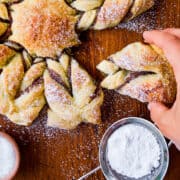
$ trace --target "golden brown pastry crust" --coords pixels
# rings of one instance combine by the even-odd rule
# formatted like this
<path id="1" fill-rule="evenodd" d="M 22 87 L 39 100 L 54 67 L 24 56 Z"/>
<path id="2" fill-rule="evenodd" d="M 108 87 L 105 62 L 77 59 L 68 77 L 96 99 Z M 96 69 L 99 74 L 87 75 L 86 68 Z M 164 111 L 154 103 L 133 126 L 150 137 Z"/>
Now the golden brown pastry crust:
<path id="1" fill-rule="evenodd" d="M 5 20 L 9 20 L 9 17 L 7 8 L 5 4 L 0 2 L 0 18 L 4 19 Z"/>
<path id="2" fill-rule="evenodd" d="M 8 20 L 9 20 L 7 7 L 6 6 L 5 4 L 1 3 L 1 0 L 0 2 L 0 36 L 4 35 L 7 30 L 9 25 Z"/>
<path id="3" fill-rule="evenodd" d="M 105 0 L 104 4 L 103 5 L 100 9 L 97 15 L 95 23 L 93 27 L 95 29 L 103 29 L 113 27 L 119 24 L 125 16 L 129 10 L 133 2 L 133 0 L 114 0 L 116 1 L 109 0 Z"/>
<path id="4" fill-rule="evenodd" d="M 56 127 L 64 129 L 72 129 L 82 122 L 87 122 L 97 124 L 101 122 L 101 106 L 103 102 L 103 93 L 101 89 L 98 90 L 94 82 L 88 73 L 78 64 L 76 60 L 72 59 L 66 57 L 68 56 L 63 55 L 60 60 L 61 64 L 57 62 L 52 60 L 48 60 L 47 65 L 48 63 L 48 70 L 45 71 L 44 76 L 45 90 L 45 94 L 48 104 L 50 108 L 48 111 L 48 120 L 47 122 L 49 126 Z M 68 78 L 71 82 L 66 82 Z"/>
<path id="5" fill-rule="evenodd" d="M 1 44 L 0 47 L 0 67 L 2 71 L 0 75 L 0 113 L 7 116 L 11 121 L 17 124 L 26 126 L 31 125 L 33 121 L 37 118 L 39 114 L 46 102 L 45 97 L 49 106 L 48 115 L 48 126 L 57 127 L 65 129 L 72 129 L 78 126 L 82 122 L 87 122 L 97 124 L 101 122 L 101 106 L 103 102 L 103 93 L 101 89 L 98 89 L 94 81 L 90 76 L 76 61 L 65 54 L 62 55 L 58 62 L 51 59 L 47 59 L 47 67 L 45 62 L 40 62 L 32 65 L 28 55 L 26 53 L 20 54 L 6 46 Z"/>
<path id="6" fill-rule="evenodd" d="M 65 54 L 62 55 L 58 62 L 51 59 L 57 58 L 63 49 L 79 44 L 78 36 L 74 28 L 85 30 L 89 28 L 98 29 L 103 29 L 116 26 L 122 21 L 129 11 L 133 14 L 132 18 L 146 10 L 153 5 L 146 3 L 154 0 L 135 0 L 133 5 L 133 0 L 76 0 L 71 4 L 75 9 L 67 5 L 65 0 L 26 0 L 22 1 L 18 0 L 2 0 L 0 4 L 0 36 L 6 32 L 10 23 L 7 8 L 4 3 L 8 3 L 11 8 L 12 22 L 11 30 L 12 34 L 9 38 L 10 41 L 5 43 L 9 46 L 14 48 L 13 50 L 4 45 L 0 45 L 0 69 L 2 69 L 0 76 L 0 113 L 4 114 L 12 121 L 17 124 L 24 125 L 30 125 L 39 114 L 46 102 L 45 97 L 49 106 L 48 115 L 48 125 L 66 129 L 72 129 L 82 122 L 89 122 L 95 124 L 101 123 L 101 106 L 103 102 L 103 93 L 90 76 L 76 61 Z M 116 74 L 116 78 L 108 76 L 112 89 L 119 84 L 121 78 L 122 84 L 128 72 L 123 71 Z M 105 68 L 106 73 L 112 74 L 119 70 L 119 66 L 113 62 L 107 62 L 100 68 Z M 157 87 L 163 87 L 158 89 L 160 93 L 164 92 L 164 83 L 161 79 L 161 76 L 155 76 L 153 80 L 152 74 L 149 81 L 155 81 L 157 85 L 153 87 L 157 92 Z M 84 12 L 79 22 L 80 13 L 75 10 L 77 7 Z M 139 76 L 136 80 L 140 79 L 139 88 L 142 82 Z M 134 87 L 138 84 L 133 79 Z M 42 62 L 46 57 L 47 63 Z M 126 87 L 124 94 L 127 92 L 128 87 Z M 153 49 L 158 54 L 159 50 Z M 162 74 L 158 70 L 157 75 Z M 152 93 L 153 99 L 155 99 L 154 94 Z M 111 68 L 106 69 L 106 65 Z M 33 61 L 33 57 L 37 58 Z M 17 44 L 12 46 L 12 43 Z M 32 66 L 32 61 L 35 63 Z M 21 47 L 22 45 L 26 50 Z M 30 56 L 27 51 L 32 55 Z M 73 2 L 70 0 L 68 2 Z"/>
<path id="7" fill-rule="evenodd" d="M 131 16 L 127 17 L 128 20 L 129 18 L 129 20 L 134 18 L 139 15 L 151 8 L 154 4 L 154 0 L 134 0 L 133 4 L 129 12 L 129 15 Z"/>
<path id="8" fill-rule="evenodd" d="M 18 43 L 25 47 L 31 55 L 46 57 L 50 57 L 54 58 L 58 54 L 64 49 L 78 44 L 79 42 L 78 37 L 75 31 L 75 26 L 79 18 L 76 15 L 76 11 L 72 9 L 62 0 L 54 0 L 50 1 L 44 0 L 37 0 L 29 1 L 27 0 L 20 3 L 16 4 L 11 7 L 13 11 L 11 12 L 13 21 L 12 24 L 12 35 L 9 39 Z"/>
<path id="9" fill-rule="evenodd" d="M 133 43 L 124 48 L 120 51 L 112 55 L 106 60 L 103 61 L 96 67 L 101 71 L 109 75 L 101 82 L 102 87 L 109 89 L 113 89 L 117 91 L 123 95 L 127 95 L 133 98 L 135 98 L 143 102 L 147 102 L 156 101 L 167 103 L 171 103 L 175 100 L 176 94 L 176 83 L 172 67 L 167 60 L 161 50 L 154 46 L 144 44 L 137 42 L 138 43 Z M 113 64 L 116 68 L 108 65 L 108 63 Z M 119 68 L 117 71 L 117 66 Z"/>
<path id="10" fill-rule="evenodd" d="M 29 70 L 26 71 L 25 63 L 23 59 L 21 54 L 17 53 L 13 50 L 4 45 L 0 45 L 0 59 L 2 71 L 0 75 L 0 113 L 7 116 L 11 121 L 17 124 L 22 125 L 30 125 L 35 119 L 39 114 L 45 103 L 44 92 L 44 86 L 43 81 L 38 80 L 38 78 L 42 77 L 45 67 L 45 63 L 40 63 L 32 65 Z"/>
<path id="11" fill-rule="evenodd" d="M 151 8 L 154 4 L 154 0 L 107 0 L 101 1 L 103 0 L 91 0 L 90 2 L 85 0 L 74 0 L 71 5 L 75 8 L 84 12 L 78 24 L 77 28 L 81 30 L 86 30 L 90 28 L 97 30 L 99 30 L 113 27 L 117 26 L 120 22 L 126 20 L 130 20 Z"/>
<path id="12" fill-rule="evenodd" d="M 6 32 L 8 28 L 8 24 L 3 22 L 0 22 L 0 36 L 1 36 Z"/>
<path id="13" fill-rule="evenodd" d="M 16 53 L 15 52 L 15 51 L 4 45 L 0 44 L 0 69 L 4 67 L 11 59 Z"/>

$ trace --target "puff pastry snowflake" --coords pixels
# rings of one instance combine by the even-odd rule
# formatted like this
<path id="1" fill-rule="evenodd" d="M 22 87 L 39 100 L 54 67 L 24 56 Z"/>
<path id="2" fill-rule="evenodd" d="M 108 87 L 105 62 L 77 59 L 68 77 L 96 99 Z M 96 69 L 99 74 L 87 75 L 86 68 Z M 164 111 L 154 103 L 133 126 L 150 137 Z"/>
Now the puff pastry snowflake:
<path id="1" fill-rule="evenodd" d="M 0 0 L 0 67 L 1 71 L 0 76 L 0 113 L 6 116 L 15 123 L 21 125 L 31 125 L 33 121 L 37 118 L 44 105 L 49 104 L 47 124 L 50 126 L 66 129 L 72 129 L 82 122 L 89 122 L 95 124 L 101 123 L 101 106 L 103 102 L 103 91 L 95 82 L 87 72 L 80 66 L 76 60 L 63 53 L 64 50 L 73 46 L 77 46 L 80 42 L 77 34 L 83 30 L 91 29 L 98 30 L 114 27 L 122 21 L 130 20 L 153 6 L 154 2 L 153 0 L 94 0 L 22 0 Z"/>

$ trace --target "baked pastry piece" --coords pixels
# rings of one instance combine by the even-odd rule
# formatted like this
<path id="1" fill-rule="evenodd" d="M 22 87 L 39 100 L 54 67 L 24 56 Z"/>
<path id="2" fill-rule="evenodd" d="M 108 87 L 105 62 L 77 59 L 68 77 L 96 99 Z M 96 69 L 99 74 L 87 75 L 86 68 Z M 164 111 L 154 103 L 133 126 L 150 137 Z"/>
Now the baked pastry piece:
<path id="1" fill-rule="evenodd" d="M 22 0 L 0 0 L 0 2 L 5 3 L 12 4 L 13 3 L 20 2 Z"/>
<path id="2" fill-rule="evenodd" d="M 27 69 L 28 65 L 26 67 L 26 62 L 21 54 L 17 53 L 13 50 L 4 45 L 0 45 L 0 67 L 2 71 L 0 75 L 0 113 L 7 116 L 11 121 L 17 124 L 22 125 L 30 125 L 35 119 L 39 114 L 45 103 L 44 92 L 44 86 L 42 76 L 45 69 L 45 63 L 40 63 L 32 65 L 29 69 Z"/>
<path id="3" fill-rule="evenodd" d="M 8 117 L 13 122 L 20 125 L 31 125 L 39 114 L 46 102 L 46 99 L 49 106 L 48 115 L 48 125 L 65 129 L 71 129 L 76 127 L 80 122 L 89 122 L 97 125 L 101 120 L 101 106 L 103 102 L 103 93 L 100 87 L 99 89 L 93 80 L 89 75 L 76 61 L 65 54 L 61 55 L 60 62 L 51 59 L 47 59 L 47 67 L 45 62 L 38 62 L 32 65 L 30 57 L 25 51 L 21 54 L 11 49 L 7 45 L 0 44 L 0 67 L 1 71 L 0 78 L 0 113 Z"/>
<path id="4" fill-rule="evenodd" d="M 133 3 L 132 7 L 131 7 L 128 16 L 127 14 L 127 19 L 129 19 L 129 20 L 134 18 L 146 11 L 151 8 L 154 4 L 154 0 L 134 0 Z"/>
<path id="5" fill-rule="evenodd" d="M 137 41 L 136 43 L 131 44 L 126 47 L 120 51 L 112 55 L 106 60 L 102 61 L 97 67 L 103 73 L 107 74 L 107 77 L 101 82 L 101 86 L 104 88 L 115 90 L 123 95 L 127 95 L 140 101 L 145 102 L 157 101 L 167 103 L 171 103 L 175 100 L 176 94 L 176 83 L 172 67 L 170 65 L 161 50 L 155 46 L 151 45 L 146 45 Z"/>
<path id="6" fill-rule="evenodd" d="M 76 30 L 85 30 L 90 28 L 95 29 L 103 29 L 113 27 L 120 23 L 123 20 L 128 20 L 133 18 L 153 6 L 155 0 L 88 0 L 22 0 L 0 0 L 0 35 L 1 41 L 9 36 L 7 41 L 0 45 L 0 113 L 7 116 L 10 120 L 17 124 L 24 125 L 30 125 L 40 113 L 47 100 L 49 106 L 48 115 L 48 125 L 65 129 L 72 129 L 82 122 L 89 122 L 97 125 L 101 120 L 101 106 L 103 102 L 103 93 L 90 76 L 74 59 L 62 53 L 64 49 L 80 44 Z M 108 70 L 114 72 L 120 70 L 116 63 L 106 62 L 112 69 Z M 58 62 L 54 60 L 61 56 Z M 122 71 L 124 74 L 128 71 Z"/>
<path id="7" fill-rule="evenodd" d="M 19 3 L 15 4 L 11 6 L 12 12 L 11 11 L 12 19 L 12 35 L 9 39 L 20 44 L 33 56 L 50 57 L 54 58 L 65 48 L 71 47 L 75 45 L 79 44 L 78 36 L 75 31 L 75 26 L 78 20 L 78 16 L 76 15 L 76 11 L 71 8 L 66 4 L 64 0 L 34 0 L 28 1 L 30 0 L 26 0 Z"/>
<path id="8" fill-rule="evenodd" d="M 49 107 L 48 114 L 48 118 L 47 122 L 48 126 L 56 127 L 64 129 L 72 129 L 82 122 L 87 122 L 97 124 L 101 121 L 101 106 L 103 102 L 103 93 L 101 89 L 97 87 L 93 80 L 87 72 L 78 64 L 76 60 L 64 54 L 60 57 L 60 62 L 58 62 L 48 59 L 47 62 L 48 67 L 44 74 L 45 94 Z"/>
<path id="9" fill-rule="evenodd" d="M 103 0 L 93 0 L 89 1 L 85 0 L 76 0 L 71 3 L 73 7 L 81 11 L 85 11 L 81 18 L 79 22 L 77 27 L 82 30 L 85 30 L 90 28 L 90 27 L 94 29 L 99 30 L 113 27 L 117 25 L 122 21 L 125 19 L 128 20 L 135 18 L 135 17 L 149 9 L 154 5 L 154 0 Z"/>
<path id="10" fill-rule="evenodd" d="M 153 6 L 155 0 L 93 0 L 89 1 L 85 0 L 52 0 L 32 0 L 30 1 L 26 0 L 22 1 L 18 0 L 2 0 L 1 2 L 9 3 L 9 5 L 12 11 L 10 12 L 12 19 L 11 30 L 12 34 L 9 38 L 9 40 L 14 42 L 23 47 L 34 57 L 46 57 L 55 58 L 61 53 L 63 49 L 71 47 L 80 44 L 76 30 L 86 30 L 90 28 L 97 30 L 113 27 L 119 24 L 122 20 L 126 19 L 131 19 L 135 17 Z M 4 34 L 8 27 L 8 23 L 0 20 L 0 35 Z M 7 11 L 7 9 L 3 3 L 1 3 L 4 7 L 0 9 L 0 18 L 1 16 L 1 12 Z M 78 11 L 74 10 L 77 9 Z"/>
<path id="11" fill-rule="evenodd" d="M 8 12 L 7 8 L 5 4 L 1 3 L 1 0 L 0 3 L 0 36 L 2 36 L 7 30 L 9 25 L 9 21 Z"/>

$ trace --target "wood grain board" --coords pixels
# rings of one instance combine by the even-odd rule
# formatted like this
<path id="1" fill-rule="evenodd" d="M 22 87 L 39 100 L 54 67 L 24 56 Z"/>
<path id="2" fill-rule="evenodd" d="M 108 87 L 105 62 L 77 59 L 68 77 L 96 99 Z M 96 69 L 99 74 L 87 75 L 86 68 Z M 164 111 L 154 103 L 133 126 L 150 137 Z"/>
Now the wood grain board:
<path id="1" fill-rule="evenodd" d="M 14 180 L 69 180 L 76 179 L 97 166 L 98 166 L 98 146 L 102 136 L 106 129 L 114 122 L 124 117 L 131 116 L 136 116 L 150 119 L 146 104 L 143 104 L 135 100 L 120 95 L 112 91 L 105 91 L 105 101 L 102 110 L 102 118 L 103 122 L 100 126 L 96 126 L 88 124 L 82 124 L 76 129 L 72 131 L 65 131 L 46 127 L 46 106 L 40 116 L 32 126 L 28 128 L 14 125 L 4 117 L 0 116 L 0 129 L 7 132 L 15 138 L 19 146 L 21 153 L 21 163 L 19 171 Z M 126 27 L 134 31 L 119 28 L 100 31 L 90 31 L 82 33 L 80 37 L 82 41 L 82 44 L 72 50 L 74 56 L 89 72 L 93 77 L 100 81 L 102 77 L 95 67 L 100 61 L 123 47 L 129 43 L 142 40 L 142 30 L 146 30 L 155 28 L 180 27 L 180 0 L 158 0 L 154 8 L 137 19 L 133 22 L 121 25 L 121 27 Z M 168 180 L 176 180 L 180 179 L 180 152 L 177 151 L 175 147 L 171 147 L 170 152 L 170 166 L 165 179 Z M 87 179 L 91 180 L 105 180 L 100 170 L 92 176 Z"/>

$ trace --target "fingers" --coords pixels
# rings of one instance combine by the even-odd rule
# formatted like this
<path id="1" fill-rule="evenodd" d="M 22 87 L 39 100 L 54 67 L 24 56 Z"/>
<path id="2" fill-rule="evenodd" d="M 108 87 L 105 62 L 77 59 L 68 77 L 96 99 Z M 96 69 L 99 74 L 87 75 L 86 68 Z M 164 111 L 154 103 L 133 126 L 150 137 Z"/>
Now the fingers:
<path id="1" fill-rule="evenodd" d="M 144 32 L 143 36 L 146 42 L 154 44 L 163 49 L 163 50 L 166 55 L 168 59 L 169 57 L 172 64 L 177 64 L 177 60 L 178 56 L 180 56 L 180 39 L 177 37 L 167 32 L 163 31 L 159 31 L 153 30 L 155 31 L 148 31 Z M 176 60 L 172 60 L 175 59 L 177 59 Z"/>
<path id="2" fill-rule="evenodd" d="M 146 42 L 153 44 L 154 44 L 159 47 L 164 51 L 165 55 L 169 61 L 172 66 L 174 70 L 177 81 L 180 81 L 180 44 L 180 40 L 177 36 L 173 35 L 174 34 L 179 34 L 179 31 L 178 31 L 174 29 L 172 30 L 168 30 L 166 31 L 171 31 L 173 34 L 168 33 L 170 32 L 162 31 L 156 31 L 158 30 L 148 31 L 144 32 L 143 36 Z"/>
<path id="3" fill-rule="evenodd" d="M 180 29 L 176 28 L 167 28 L 169 29 L 164 29 L 163 31 L 171 34 L 178 37 L 179 39 L 180 37 Z"/>
<path id="4" fill-rule="evenodd" d="M 150 109 L 151 119 L 157 124 L 161 123 L 162 119 L 164 119 L 164 116 L 165 114 L 168 110 L 168 108 L 163 105 L 164 104 L 152 102 L 150 103 L 149 103 L 148 107 L 149 111 Z"/>
<path id="5" fill-rule="evenodd" d="M 173 120 L 169 118 L 168 112 L 168 108 L 163 105 L 164 104 L 158 103 L 149 103 L 148 108 L 150 111 L 152 121 L 155 123 L 163 134 L 165 136 L 170 139 L 174 139 L 172 128 L 172 121 L 170 120 Z"/>

